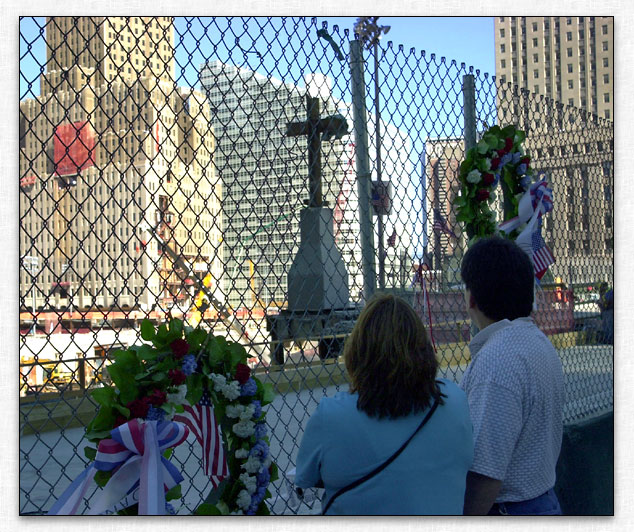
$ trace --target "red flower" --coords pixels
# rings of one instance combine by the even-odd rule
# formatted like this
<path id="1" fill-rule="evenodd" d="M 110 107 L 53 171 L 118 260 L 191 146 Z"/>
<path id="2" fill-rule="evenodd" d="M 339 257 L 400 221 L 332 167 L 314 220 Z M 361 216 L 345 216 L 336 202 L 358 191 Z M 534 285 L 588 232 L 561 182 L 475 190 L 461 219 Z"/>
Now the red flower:
<path id="1" fill-rule="evenodd" d="M 246 383 L 250 377 L 251 369 L 246 365 L 241 363 L 237 365 L 235 377 L 237 381 L 241 384 Z"/>
<path id="2" fill-rule="evenodd" d="M 175 360 L 179 360 L 189 353 L 190 347 L 186 341 L 182 339 L 176 339 L 170 344 Z"/>
<path id="3" fill-rule="evenodd" d="M 493 174 L 489 173 L 484 173 L 483 178 L 483 184 L 489 186 L 487 185 L 491 185 L 495 180 L 495 176 Z"/>
<path id="4" fill-rule="evenodd" d="M 186 375 L 182 370 L 178 369 L 172 369 L 168 371 L 168 376 L 170 380 L 173 385 L 177 386 L 186 382 Z"/>
<path id="5" fill-rule="evenodd" d="M 483 201 L 489 198 L 490 194 L 486 189 L 479 189 L 476 194 L 476 199 L 479 201 Z"/>
<path id="6" fill-rule="evenodd" d="M 128 422 L 128 419 L 121 415 L 117 415 L 116 419 L 115 417 L 114 428 L 115 428 L 119 426 Z"/>
<path id="7" fill-rule="evenodd" d="M 493 170 L 497 169 L 499 165 L 501 160 L 500 157 L 496 157 L 491 160 L 491 169 Z"/>
<path id="8" fill-rule="evenodd" d="M 526 156 L 522 158 L 521 157 L 520 162 L 522 164 L 526 164 L 527 166 L 530 162 L 530 157 L 528 156 Z"/>
<path id="9" fill-rule="evenodd" d="M 143 397 L 145 398 L 133 400 L 125 406 L 130 409 L 130 415 L 132 419 L 139 418 L 145 418 L 148 412 L 150 404 L 150 401 L 148 397 Z"/>
<path id="10" fill-rule="evenodd" d="M 147 397 L 149 403 L 156 407 L 159 407 L 167 401 L 167 394 L 163 391 L 156 389 Z"/>
<path id="11" fill-rule="evenodd" d="M 504 148 L 507 153 L 511 151 L 513 146 L 513 138 L 510 137 L 505 139 L 505 146 Z"/>

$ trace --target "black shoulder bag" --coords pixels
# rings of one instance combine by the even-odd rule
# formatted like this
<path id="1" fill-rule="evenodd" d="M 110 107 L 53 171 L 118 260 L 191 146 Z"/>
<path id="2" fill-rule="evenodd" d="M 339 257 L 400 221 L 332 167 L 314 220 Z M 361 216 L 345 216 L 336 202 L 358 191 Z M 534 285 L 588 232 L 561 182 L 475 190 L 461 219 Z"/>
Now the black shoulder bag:
<path id="1" fill-rule="evenodd" d="M 395 460 L 407 446 L 413 438 L 429 420 L 437 408 L 439 401 L 439 397 L 436 397 L 432 406 L 420 424 L 412 434 L 394 454 L 383 463 L 373 470 L 361 478 L 345 486 L 336 492 L 328 501 L 322 511 L 322 515 L 324 516 L 334 501 L 336 499 L 344 493 L 360 485 L 379 473 Z"/>

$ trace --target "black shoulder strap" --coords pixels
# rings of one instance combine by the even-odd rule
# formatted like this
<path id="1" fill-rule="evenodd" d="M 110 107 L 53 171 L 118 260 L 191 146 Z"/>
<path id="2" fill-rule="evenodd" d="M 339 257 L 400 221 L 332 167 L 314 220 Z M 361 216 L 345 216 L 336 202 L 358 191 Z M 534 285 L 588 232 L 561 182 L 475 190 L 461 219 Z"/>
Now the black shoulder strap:
<path id="1" fill-rule="evenodd" d="M 344 493 L 360 485 L 379 473 L 395 460 L 407 446 L 413 438 L 429 420 L 437 408 L 439 401 L 439 396 L 436 397 L 432 406 L 418 427 L 394 454 L 383 463 L 373 470 L 364 476 L 338 490 L 328 501 L 322 511 L 322 515 L 324 516 L 336 498 L 340 496 Z"/>

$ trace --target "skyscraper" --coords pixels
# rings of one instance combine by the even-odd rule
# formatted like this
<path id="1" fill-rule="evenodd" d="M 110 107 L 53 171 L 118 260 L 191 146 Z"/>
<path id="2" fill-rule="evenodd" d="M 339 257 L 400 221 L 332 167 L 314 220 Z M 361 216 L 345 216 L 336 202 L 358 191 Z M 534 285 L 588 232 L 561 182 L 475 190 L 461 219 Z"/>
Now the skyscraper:
<path id="1" fill-rule="evenodd" d="M 495 17 L 495 74 L 502 84 L 508 83 L 527 90 L 536 95 L 543 95 L 561 103 L 583 109 L 602 118 L 613 119 L 614 56 L 613 43 L 613 17 Z"/>
<path id="2" fill-rule="evenodd" d="M 222 191 L 211 161 L 216 142 L 210 125 L 210 109 L 200 91 L 176 87 L 173 76 L 173 21 L 167 17 L 54 17 L 46 19 L 47 69 L 40 77 L 41 96 L 20 101 L 20 256 L 35 257 L 37 275 L 20 270 L 20 293 L 28 307 L 33 293 L 36 308 L 148 308 L 175 299 L 187 304 L 191 296 L 159 242 L 150 238 L 148 229 L 155 226 L 163 241 L 192 264 L 195 269 L 211 272 L 214 279 L 221 278 L 222 252 L 220 233 L 220 206 Z"/>

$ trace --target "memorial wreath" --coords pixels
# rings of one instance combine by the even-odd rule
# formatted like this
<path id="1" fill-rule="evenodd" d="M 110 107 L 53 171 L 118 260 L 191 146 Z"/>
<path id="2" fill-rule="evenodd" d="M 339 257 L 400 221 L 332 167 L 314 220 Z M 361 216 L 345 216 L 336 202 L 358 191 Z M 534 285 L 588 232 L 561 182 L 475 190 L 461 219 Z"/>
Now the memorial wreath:
<path id="1" fill-rule="evenodd" d="M 147 343 L 116 351 L 107 371 L 113 385 L 93 390 L 91 396 L 99 405 L 98 412 L 87 428 L 85 438 L 94 444 L 85 447 L 85 455 L 92 463 L 55 504 L 49 514 L 75 514 L 92 481 L 102 488 L 88 514 L 168 514 L 176 512 L 171 502 L 181 498 L 181 473 L 169 459 L 173 451 L 192 431 L 202 449 L 202 467 L 212 486 L 211 495 L 194 512 L 200 515 L 224 515 L 231 514 L 264 515 L 269 513 L 266 501 L 271 496 L 267 486 L 277 478 L 277 467 L 271 460 L 264 407 L 273 400 L 274 393 L 271 385 L 256 378 L 247 364 L 247 352 L 243 346 L 199 328 L 193 329 L 176 318 L 156 328 L 148 319 L 141 323 L 141 336 Z"/>

